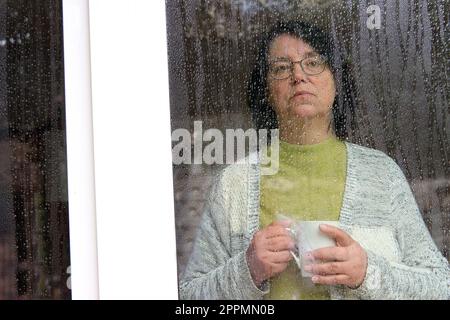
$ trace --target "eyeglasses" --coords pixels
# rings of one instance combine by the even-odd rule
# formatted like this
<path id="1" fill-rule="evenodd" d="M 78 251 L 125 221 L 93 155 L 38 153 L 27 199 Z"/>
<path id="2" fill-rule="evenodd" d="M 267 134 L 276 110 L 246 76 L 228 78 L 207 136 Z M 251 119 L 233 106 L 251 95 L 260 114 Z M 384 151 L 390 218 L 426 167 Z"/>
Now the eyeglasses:
<path id="1" fill-rule="evenodd" d="M 299 61 L 294 62 L 286 59 L 275 61 L 269 64 L 269 75 L 274 79 L 279 80 L 283 80 L 288 78 L 294 75 L 294 65 L 299 63 L 304 73 L 308 75 L 318 75 L 324 71 L 327 63 L 325 58 L 319 55 L 315 56 L 307 57 Z"/>

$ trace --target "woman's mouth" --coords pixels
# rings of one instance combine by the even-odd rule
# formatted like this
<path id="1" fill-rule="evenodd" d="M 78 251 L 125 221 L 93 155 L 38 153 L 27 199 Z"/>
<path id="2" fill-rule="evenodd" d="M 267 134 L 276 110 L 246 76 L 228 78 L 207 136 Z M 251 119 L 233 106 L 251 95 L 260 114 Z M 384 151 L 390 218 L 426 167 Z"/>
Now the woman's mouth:
<path id="1" fill-rule="evenodd" d="M 296 91 L 298 92 L 294 93 L 293 97 L 302 97 L 313 96 L 313 94 L 307 91 Z"/>
<path id="2" fill-rule="evenodd" d="M 305 99 L 308 100 L 314 96 L 315 95 L 307 91 L 299 91 L 295 93 L 294 94 L 291 98 L 292 100 L 296 100 L 305 101 Z"/>

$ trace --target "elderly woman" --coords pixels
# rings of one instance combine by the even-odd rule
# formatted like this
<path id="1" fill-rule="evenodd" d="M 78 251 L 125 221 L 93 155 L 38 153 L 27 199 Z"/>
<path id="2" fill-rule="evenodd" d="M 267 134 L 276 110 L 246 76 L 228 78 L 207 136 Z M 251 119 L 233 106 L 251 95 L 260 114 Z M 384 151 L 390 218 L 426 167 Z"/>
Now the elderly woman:
<path id="1" fill-rule="evenodd" d="M 278 128 L 280 137 L 279 172 L 270 176 L 261 175 L 261 165 L 229 165 L 221 174 L 210 193 L 199 232 L 186 270 L 180 281 L 180 298 L 188 299 L 448 299 L 449 265 L 435 245 L 423 221 L 406 179 L 397 164 L 382 152 L 345 142 L 344 119 L 337 107 L 338 70 L 334 66 L 331 42 L 321 30 L 302 22 L 286 22 L 277 25 L 265 36 L 250 88 L 250 106 L 258 129 Z M 310 261 L 321 261 L 307 265 L 305 269 L 313 274 L 312 278 L 302 278 L 291 254 L 295 244 L 288 230 L 288 222 L 277 221 L 276 213 L 288 213 L 291 219 L 302 220 L 339 221 L 339 228 L 321 224 L 321 231 L 335 240 L 337 246 L 315 250 L 309 253 Z"/>

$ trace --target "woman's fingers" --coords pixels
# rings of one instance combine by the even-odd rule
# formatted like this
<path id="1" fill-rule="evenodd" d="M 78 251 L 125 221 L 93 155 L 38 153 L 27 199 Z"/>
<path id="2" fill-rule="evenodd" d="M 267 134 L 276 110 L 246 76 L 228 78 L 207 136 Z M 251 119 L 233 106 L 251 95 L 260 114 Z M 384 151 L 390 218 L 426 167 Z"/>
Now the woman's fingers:
<path id="1" fill-rule="evenodd" d="M 285 227 L 278 225 L 270 225 L 272 226 L 268 226 L 265 230 L 265 237 L 268 238 L 274 238 L 282 236 L 289 236 L 289 232 L 287 231 Z"/>
<path id="2" fill-rule="evenodd" d="M 327 263 L 319 264 L 306 265 L 305 267 L 305 271 L 318 275 L 324 275 L 322 276 L 333 275 L 344 274 L 348 275 L 351 270 L 350 271 L 350 266 L 348 263 L 344 262 L 331 262 Z"/>
<path id="3" fill-rule="evenodd" d="M 321 264 L 313 264 L 307 267 L 305 265 L 305 270 L 318 276 L 316 283 L 323 284 L 344 284 L 350 287 L 359 287 L 364 280 L 367 268 L 367 255 L 364 249 L 356 242 L 352 245 L 345 248 L 340 247 L 319 249 L 312 252 L 314 258 L 325 262 Z"/>
<path id="4" fill-rule="evenodd" d="M 344 275 L 340 274 L 338 275 L 334 275 L 324 276 L 316 275 L 311 278 L 312 282 L 316 284 L 329 285 L 348 285 L 351 279 L 348 275 Z"/>
<path id="5" fill-rule="evenodd" d="M 295 247 L 295 243 L 290 237 L 286 236 L 279 236 L 281 237 L 267 239 L 267 249 L 270 251 L 279 252 L 277 251 L 289 250 L 293 250 Z"/>
<path id="6" fill-rule="evenodd" d="M 284 271 L 286 268 L 288 264 L 287 262 L 283 263 L 274 263 L 270 264 L 270 273 L 272 276 L 272 277 L 277 275 Z"/>
<path id="7" fill-rule="evenodd" d="M 310 254 L 312 255 L 313 260 L 328 261 L 345 261 L 349 259 L 348 252 L 347 248 L 343 247 L 328 247 L 324 248 L 313 250 Z"/>
<path id="8" fill-rule="evenodd" d="M 293 258 L 289 251 L 285 250 L 285 251 L 271 253 L 270 259 L 272 263 L 281 264 L 287 263 L 293 259 Z"/>

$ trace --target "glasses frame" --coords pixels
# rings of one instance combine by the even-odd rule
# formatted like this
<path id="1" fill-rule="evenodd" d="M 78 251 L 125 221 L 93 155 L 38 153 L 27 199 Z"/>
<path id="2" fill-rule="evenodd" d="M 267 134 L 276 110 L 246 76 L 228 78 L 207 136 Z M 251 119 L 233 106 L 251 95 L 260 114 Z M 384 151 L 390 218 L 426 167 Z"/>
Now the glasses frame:
<path id="1" fill-rule="evenodd" d="M 269 77 L 275 80 L 284 80 L 294 76 L 295 69 L 294 68 L 295 64 L 300 64 L 300 66 L 302 70 L 306 75 L 313 76 L 321 74 L 326 68 L 328 63 L 327 59 L 321 55 L 315 55 L 317 56 L 312 56 L 306 57 L 298 61 L 284 60 L 279 60 L 269 63 L 268 69 L 268 73 Z M 288 76 L 279 78 L 280 77 L 275 77 L 271 71 L 271 66 L 278 62 L 289 62 L 290 64 L 290 71 Z M 312 73 L 305 70 L 304 61 L 309 59 L 313 59 L 315 58 L 320 58 L 323 63 L 321 71 L 316 73 Z"/>

